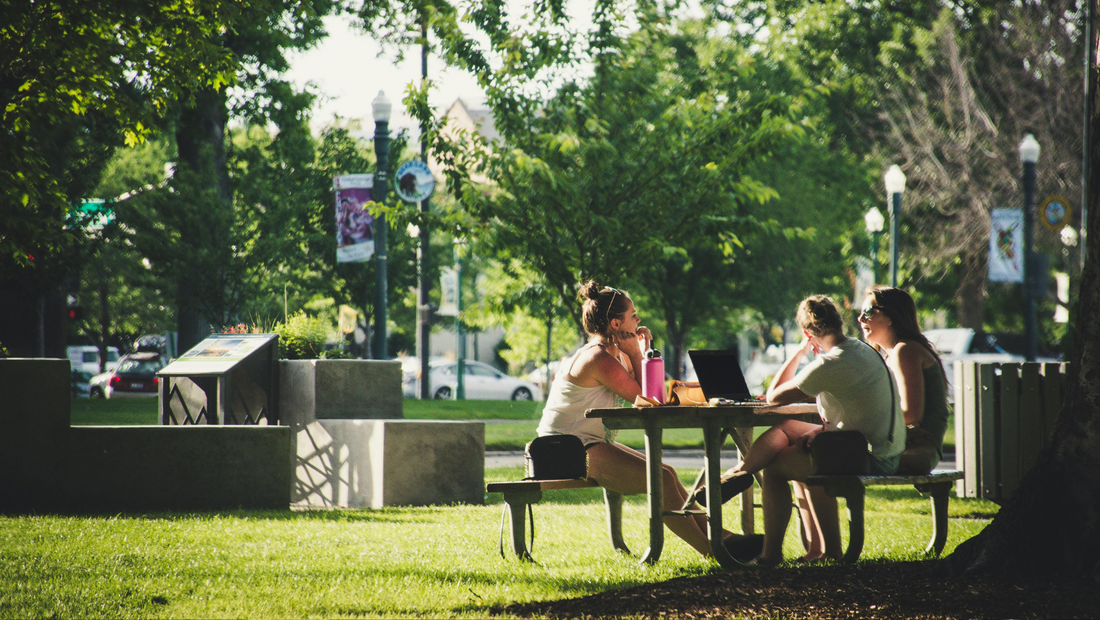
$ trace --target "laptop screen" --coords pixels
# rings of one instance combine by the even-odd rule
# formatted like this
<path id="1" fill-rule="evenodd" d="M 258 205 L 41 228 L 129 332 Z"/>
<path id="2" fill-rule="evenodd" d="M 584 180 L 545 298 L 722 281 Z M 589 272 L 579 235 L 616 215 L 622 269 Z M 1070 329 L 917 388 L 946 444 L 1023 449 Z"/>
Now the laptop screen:
<path id="1" fill-rule="evenodd" d="M 737 352 L 729 350 L 688 350 L 689 354 L 701 388 L 706 399 L 719 398 L 740 401 L 747 401 L 753 398 L 749 391 L 746 380 L 740 367 Z"/>

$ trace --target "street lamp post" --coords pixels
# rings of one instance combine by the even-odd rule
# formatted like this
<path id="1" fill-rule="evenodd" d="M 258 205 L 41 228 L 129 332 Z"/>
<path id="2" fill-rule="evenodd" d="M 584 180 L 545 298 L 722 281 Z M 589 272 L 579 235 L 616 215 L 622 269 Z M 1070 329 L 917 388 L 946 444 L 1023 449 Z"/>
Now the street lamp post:
<path id="1" fill-rule="evenodd" d="M 457 238 L 454 242 L 456 289 L 456 343 L 457 365 L 456 400 L 465 400 L 466 396 L 465 389 L 465 375 L 466 339 L 463 326 L 462 309 L 462 273 L 463 269 L 462 250 L 465 240 Z"/>
<path id="2" fill-rule="evenodd" d="M 890 285 L 896 288 L 898 284 L 897 272 L 898 266 L 898 242 L 897 225 L 901 207 L 902 195 L 905 189 L 906 177 L 898 165 L 892 165 L 885 174 L 884 180 L 889 202 L 891 247 L 890 278 Z"/>
<path id="3" fill-rule="evenodd" d="M 884 228 L 885 219 L 880 210 L 876 207 L 872 207 L 864 216 L 865 222 L 865 227 L 870 237 L 871 245 L 870 258 L 872 282 L 877 284 L 876 268 L 877 266 L 878 237 Z"/>
<path id="4" fill-rule="evenodd" d="M 374 313 L 375 335 L 376 340 L 373 348 L 375 360 L 388 358 L 387 347 L 387 255 L 386 240 L 387 226 L 384 214 L 379 214 L 374 221 L 374 233 L 376 260 L 376 279 Z M 387 180 L 389 145 L 390 140 L 388 126 L 393 105 L 381 90 L 372 103 L 372 111 L 376 127 L 374 141 L 377 164 L 373 191 L 376 197 L 376 202 L 384 204 L 387 188 Z"/>
<path id="5" fill-rule="evenodd" d="M 1025 357 L 1027 361 L 1034 361 L 1037 356 L 1037 326 L 1035 282 L 1039 281 L 1035 272 L 1035 262 L 1032 256 L 1034 199 L 1036 188 L 1036 166 L 1040 152 L 1040 146 L 1031 133 L 1027 134 L 1019 144 L 1020 157 L 1023 164 L 1024 214 L 1023 290 L 1026 346 Z"/>

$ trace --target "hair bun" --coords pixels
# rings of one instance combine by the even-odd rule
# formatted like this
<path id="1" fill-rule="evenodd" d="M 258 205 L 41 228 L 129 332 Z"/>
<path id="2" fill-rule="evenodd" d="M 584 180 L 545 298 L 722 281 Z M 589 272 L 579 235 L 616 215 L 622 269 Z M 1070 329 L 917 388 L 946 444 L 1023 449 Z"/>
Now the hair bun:
<path id="1" fill-rule="evenodd" d="M 585 299 L 594 300 L 598 302 L 601 288 L 596 282 L 595 280 L 590 280 L 583 284 L 579 292 L 581 298 Z"/>

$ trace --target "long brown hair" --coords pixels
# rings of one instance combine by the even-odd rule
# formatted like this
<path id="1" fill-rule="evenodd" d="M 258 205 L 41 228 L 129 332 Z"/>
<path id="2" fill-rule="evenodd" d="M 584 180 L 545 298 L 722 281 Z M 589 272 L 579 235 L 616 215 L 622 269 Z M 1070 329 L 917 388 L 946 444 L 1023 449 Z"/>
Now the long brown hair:
<path id="1" fill-rule="evenodd" d="M 869 288 L 865 291 L 866 296 L 871 298 L 873 305 L 878 307 L 891 321 L 891 326 L 900 340 L 910 340 L 916 342 L 930 352 L 942 368 L 942 361 L 934 346 L 922 332 L 919 327 L 915 302 L 907 292 L 899 288 L 882 285 L 877 285 Z"/>

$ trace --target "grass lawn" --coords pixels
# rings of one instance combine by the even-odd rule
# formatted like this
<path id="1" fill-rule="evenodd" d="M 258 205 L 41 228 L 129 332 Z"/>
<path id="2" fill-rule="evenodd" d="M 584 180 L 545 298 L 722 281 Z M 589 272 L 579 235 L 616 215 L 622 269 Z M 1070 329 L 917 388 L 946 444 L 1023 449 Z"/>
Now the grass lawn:
<path id="1" fill-rule="evenodd" d="M 472 420 L 507 421 L 486 424 L 485 437 L 487 450 L 521 451 L 527 442 L 534 438 L 542 408 L 542 403 L 507 401 L 458 401 L 405 399 L 403 406 L 406 419 Z M 157 398 L 138 399 L 72 399 L 72 425 L 126 425 L 157 424 Z M 663 436 L 663 447 L 671 449 L 702 449 L 702 434 L 696 429 L 665 429 Z M 642 430 L 630 430 L 619 433 L 619 441 L 637 449 L 644 449 L 644 438 Z M 954 449 L 954 429 L 952 416 L 945 437 L 945 448 Z M 727 439 L 727 447 L 732 449 L 733 442 Z M 767 429 L 757 428 L 757 435 Z"/>
<path id="2" fill-rule="evenodd" d="M 488 497 L 487 505 L 356 510 L 78 516 L 0 516 L 0 618 L 51 617 L 136 618 L 153 617 L 218 618 L 375 617 L 484 617 L 484 607 L 517 602 L 558 599 L 722 570 L 699 557 L 666 530 L 666 550 L 657 566 L 643 567 L 633 558 L 616 554 L 606 539 L 601 491 L 593 488 L 549 493 L 535 509 L 534 565 L 499 557 L 500 496 Z M 868 489 L 865 561 L 918 559 L 931 531 L 930 504 L 910 489 Z M 953 500 L 946 554 L 986 525 L 998 506 L 983 500 Z M 643 550 L 646 530 L 644 496 L 631 496 L 623 513 L 627 544 L 636 552 Z M 487 481 L 521 478 L 519 467 L 487 470 Z M 786 555 L 793 558 L 800 553 L 794 521 L 786 539 Z M 726 523 L 735 523 L 736 500 L 726 506 Z"/>

